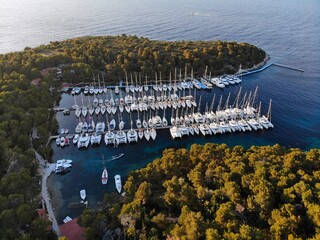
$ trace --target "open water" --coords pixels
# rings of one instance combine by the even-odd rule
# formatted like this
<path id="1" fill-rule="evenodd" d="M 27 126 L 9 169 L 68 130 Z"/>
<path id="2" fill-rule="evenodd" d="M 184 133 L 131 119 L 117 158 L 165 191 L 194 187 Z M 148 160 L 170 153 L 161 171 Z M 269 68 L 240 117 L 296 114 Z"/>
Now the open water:
<path id="1" fill-rule="evenodd" d="M 74 160 L 72 172 L 61 176 L 53 175 L 49 180 L 53 193 L 57 216 L 60 223 L 65 216 L 77 217 L 81 213 L 82 209 L 69 209 L 68 203 L 80 201 L 79 190 L 86 188 L 90 207 L 96 208 L 102 200 L 105 192 L 115 191 L 113 175 L 120 173 L 124 182 L 129 171 L 143 167 L 157 157 L 161 156 L 161 152 L 168 147 L 188 147 L 194 143 L 225 143 L 230 146 L 241 145 L 248 147 L 252 145 L 271 145 L 277 143 L 289 147 L 298 147 L 303 149 L 320 148 L 320 2 L 316 0 L 303 1 L 293 0 L 278 1 L 274 0 L 239 1 L 233 0 L 206 0 L 196 1 L 188 0 L 164 1 L 144 0 L 125 0 L 121 1 L 107 0 L 72 0 L 68 1 L 58 0 L 30 0 L 26 2 L 22 0 L 2 0 L 0 6 L 0 53 L 22 50 L 26 46 L 35 46 L 52 41 L 87 35 L 118 35 L 122 34 L 142 36 L 159 40 L 221 40 L 251 43 L 265 50 L 270 56 L 272 62 L 293 66 L 305 70 L 300 72 L 273 66 L 262 72 L 244 77 L 242 85 L 243 91 L 253 91 L 255 87 L 259 87 L 257 100 L 263 103 L 262 113 L 266 113 L 269 99 L 273 99 L 272 118 L 275 129 L 248 133 L 227 134 L 209 137 L 194 136 L 171 142 L 169 130 L 158 131 L 157 141 L 141 141 L 136 144 L 121 146 L 115 149 L 103 145 L 80 152 L 74 145 L 60 149 L 52 144 L 54 151 L 53 159 L 70 158 Z M 233 86 L 223 90 L 215 89 L 210 92 L 201 92 L 203 109 L 206 101 L 210 102 L 214 92 L 219 98 L 222 93 L 225 99 L 230 91 L 233 99 L 241 86 Z M 106 159 L 119 152 L 126 153 L 122 159 L 105 163 L 109 173 L 109 183 L 101 186 L 102 156 Z M 62 126 L 73 130 L 77 122 L 73 113 L 67 118 L 58 112 L 57 117 L 61 128 Z M 69 107 L 74 104 L 74 99 L 64 93 L 60 105 Z"/>

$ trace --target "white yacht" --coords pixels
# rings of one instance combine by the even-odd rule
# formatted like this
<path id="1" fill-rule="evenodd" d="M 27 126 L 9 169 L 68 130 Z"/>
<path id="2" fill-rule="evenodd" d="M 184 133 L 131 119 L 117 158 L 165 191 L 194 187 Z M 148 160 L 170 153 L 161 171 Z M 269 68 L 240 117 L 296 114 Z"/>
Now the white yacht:
<path id="1" fill-rule="evenodd" d="M 121 193 L 122 189 L 121 175 L 120 177 L 120 175 L 116 175 L 114 176 L 115 180 L 115 185 L 118 192 L 119 193 Z"/>
<path id="2" fill-rule="evenodd" d="M 127 142 L 127 136 L 125 132 L 121 130 L 117 132 L 116 135 L 116 144 L 118 145 L 122 144 L 126 144 Z"/>
<path id="3" fill-rule="evenodd" d="M 182 125 L 180 126 L 179 127 L 179 131 L 180 131 L 182 136 L 186 135 L 189 136 L 189 131 L 188 127 L 184 126 L 186 125 Z"/>
<path id="4" fill-rule="evenodd" d="M 142 140 L 144 136 L 144 132 L 143 129 L 139 129 L 138 132 L 138 136 L 140 140 Z"/>
<path id="5" fill-rule="evenodd" d="M 221 121 L 220 124 L 220 126 L 223 131 L 223 132 L 227 132 L 231 133 L 232 131 L 229 125 L 229 124 L 224 121 Z"/>
<path id="6" fill-rule="evenodd" d="M 103 122 L 97 122 L 96 126 L 95 127 L 95 132 L 101 134 L 103 134 L 105 130 L 105 123 Z"/>
<path id="7" fill-rule="evenodd" d="M 115 134 L 113 132 L 109 131 L 107 132 L 106 133 L 104 137 L 104 140 L 106 145 L 113 144 L 115 144 Z"/>
<path id="8" fill-rule="evenodd" d="M 85 202 L 86 196 L 86 191 L 87 190 L 83 189 L 81 190 L 80 191 L 80 196 L 83 202 L 84 200 Z"/>
<path id="9" fill-rule="evenodd" d="M 133 142 L 137 142 L 138 140 L 138 136 L 137 131 L 136 131 L 131 128 L 127 133 L 127 139 L 129 143 Z"/>
<path id="10" fill-rule="evenodd" d="M 238 121 L 232 120 L 230 120 L 229 123 L 229 125 L 231 129 L 233 132 L 238 131 L 240 131 L 240 128 L 237 122 Z"/>
<path id="11" fill-rule="evenodd" d="M 90 138 L 91 143 L 92 147 L 94 145 L 100 145 L 101 139 L 101 134 L 93 133 Z"/>
<path id="12" fill-rule="evenodd" d="M 251 127 L 251 128 L 255 130 L 262 129 L 264 128 L 262 126 L 256 119 L 252 118 L 247 121 L 247 122 Z"/>
<path id="13" fill-rule="evenodd" d="M 90 139 L 88 134 L 87 133 L 85 134 L 81 134 L 77 143 L 77 147 L 80 149 L 81 148 L 87 148 L 89 145 Z"/>
<path id="14" fill-rule="evenodd" d="M 151 128 L 150 133 L 151 138 L 152 138 L 154 141 L 157 135 L 156 129 L 155 128 Z"/>
<path id="15" fill-rule="evenodd" d="M 239 126 L 241 129 L 241 130 L 245 132 L 246 131 L 251 131 L 252 129 L 251 128 L 244 119 L 242 119 L 238 121 Z"/>
<path id="16" fill-rule="evenodd" d="M 182 135 L 178 127 L 174 126 L 170 128 L 170 132 L 172 139 L 181 138 L 182 136 Z"/>
<path id="17" fill-rule="evenodd" d="M 148 128 L 144 130 L 144 135 L 147 141 L 151 140 L 150 139 L 150 132 Z"/>
<path id="18" fill-rule="evenodd" d="M 221 134 L 225 132 L 221 129 L 220 124 L 215 123 L 217 122 L 213 122 L 209 124 L 210 130 L 211 128 L 212 133 L 216 135 L 217 133 L 221 133 Z"/>
<path id="19" fill-rule="evenodd" d="M 207 135 L 211 135 L 212 133 L 210 129 L 207 124 L 200 124 L 199 127 L 200 132 L 205 136 Z"/>
<path id="20" fill-rule="evenodd" d="M 80 135 L 78 133 L 74 135 L 73 140 L 73 144 L 77 144 L 77 143 L 79 139 Z"/>
<path id="21" fill-rule="evenodd" d="M 264 128 L 268 129 L 269 128 L 273 128 L 274 126 L 268 119 L 267 117 L 263 115 L 264 116 L 258 117 L 259 124 L 260 123 Z"/>

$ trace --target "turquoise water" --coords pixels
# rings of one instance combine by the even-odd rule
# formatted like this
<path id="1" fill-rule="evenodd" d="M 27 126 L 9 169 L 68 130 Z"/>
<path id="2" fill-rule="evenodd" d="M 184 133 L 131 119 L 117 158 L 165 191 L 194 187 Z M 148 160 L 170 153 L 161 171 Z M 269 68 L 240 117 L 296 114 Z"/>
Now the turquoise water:
<path id="1" fill-rule="evenodd" d="M 304 69 L 304 73 L 273 66 L 262 72 L 244 77 L 242 85 L 244 91 L 253 91 L 257 85 L 259 89 L 257 99 L 262 101 L 263 105 L 262 113 L 266 113 L 269 99 L 273 99 L 272 118 L 275 128 L 258 132 L 229 134 L 206 138 L 198 136 L 190 137 L 171 142 L 169 130 L 158 131 L 156 142 L 141 141 L 137 144 L 122 146 L 116 149 L 103 146 L 81 151 L 72 146 L 61 149 L 52 144 L 54 151 L 53 159 L 70 158 L 74 160 L 74 166 L 71 172 L 62 176 L 53 175 L 50 179 L 50 185 L 55 189 L 54 196 L 59 202 L 56 211 L 59 223 L 67 215 L 75 217 L 81 213 L 81 209 L 75 210 L 67 207 L 70 202 L 80 201 L 79 192 L 81 188 L 86 188 L 90 207 L 98 207 L 105 192 L 115 191 L 113 175 L 120 174 L 124 180 L 128 172 L 144 166 L 160 155 L 166 147 L 188 147 L 193 143 L 204 143 L 208 142 L 225 143 L 231 146 L 240 144 L 246 146 L 272 144 L 278 143 L 290 147 L 299 147 L 303 149 L 320 148 L 320 26 L 320 2 L 316 0 L 304 2 L 295 0 L 291 1 L 262 0 L 252 1 L 221 0 L 185 1 L 123 0 L 125 1 L 85 0 L 56 1 L 48 0 L 29 0 L 27 6 L 23 0 L 2 0 L 0 7 L 0 53 L 19 50 L 27 46 L 35 46 L 52 41 L 87 35 L 115 35 L 122 34 L 142 36 L 153 39 L 168 40 L 222 40 L 252 43 L 268 52 L 274 62 Z M 106 158 L 123 151 L 126 156 L 116 161 L 106 163 L 110 177 L 109 183 L 105 186 L 101 185 L 100 179 L 102 171 L 101 155 Z M 223 95 L 225 100 L 230 90 L 234 98 L 239 89 L 239 85 L 221 90 L 215 89 L 210 92 L 202 92 L 202 108 L 206 100 L 210 102 L 214 93 Z M 75 116 L 63 117 L 61 112 L 57 116 L 60 126 L 74 129 L 76 122 Z M 63 95 L 60 105 L 69 107 L 75 102 L 71 96 Z M 78 103 L 82 103 L 79 97 Z"/>

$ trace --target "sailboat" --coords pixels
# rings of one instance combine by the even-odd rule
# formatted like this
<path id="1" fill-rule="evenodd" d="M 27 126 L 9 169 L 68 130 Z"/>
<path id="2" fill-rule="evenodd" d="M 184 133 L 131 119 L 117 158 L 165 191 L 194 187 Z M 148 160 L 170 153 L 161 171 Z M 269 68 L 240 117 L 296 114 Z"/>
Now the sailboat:
<path id="1" fill-rule="evenodd" d="M 162 124 L 164 127 L 168 125 L 168 122 L 165 116 L 165 109 L 163 113 Z"/>
<path id="2" fill-rule="evenodd" d="M 153 128 L 151 128 L 150 135 L 153 140 L 155 140 L 155 139 L 157 135 L 156 130 L 153 126 Z"/>
<path id="3" fill-rule="evenodd" d="M 119 193 L 121 193 L 122 189 L 122 187 L 121 176 L 117 174 L 117 175 L 114 176 L 115 180 L 115 185 L 118 192 Z"/>
<path id="4" fill-rule="evenodd" d="M 108 173 L 106 167 L 104 167 L 104 169 L 102 173 L 102 179 L 101 177 L 102 184 L 105 184 L 103 185 L 107 184 L 108 180 Z"/>
<path id="5" fill-rule="evenodd" d="M 131 128 L 127 133 L 127 138 L 129 143 L 133 142 L 137 142 L 138 140 L 138 135 L 136 131 L 134 129 L 133 131 L 132 124 L 132 120 L 131 122 Z"/>

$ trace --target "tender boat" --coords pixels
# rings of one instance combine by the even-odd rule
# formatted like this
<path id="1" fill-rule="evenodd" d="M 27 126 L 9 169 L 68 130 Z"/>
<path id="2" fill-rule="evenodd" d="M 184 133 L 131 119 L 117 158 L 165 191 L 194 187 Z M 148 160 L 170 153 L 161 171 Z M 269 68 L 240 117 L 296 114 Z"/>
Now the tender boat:
<path id="1" fill-rule="evenodd" d="M 118 192 L 119 193 L 121 193 L 122 187 L 121 176 L 120 175 L 116 175 L 114 176 L 115 180 L 115 185 Z"/>
<path id="2" fill-rule="evenodd" d="M 102 179 L 101 177 L 102 184 L 107 184 L 108 180 L 108 173 L 106 168 L 105 167 L 102 173 Z"/>
<path id="3" fill-rule="evenodd" d="M 118 159 L 124 156 L 124 153 L 120 153 L 115 155 L 114 155 L 110 158 L 106 161 L 113 161 Z"/>
<path id="4" fill-rule="evenodd" d="M 80 191 L 80 196 L 83 202 L 84 200 L 85 202 L 86 196 L 86 191 L 87 190 L 83 189 L 81 190 Z"/>

